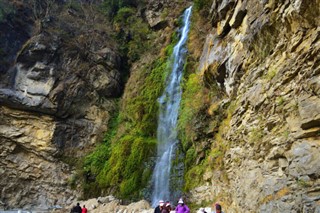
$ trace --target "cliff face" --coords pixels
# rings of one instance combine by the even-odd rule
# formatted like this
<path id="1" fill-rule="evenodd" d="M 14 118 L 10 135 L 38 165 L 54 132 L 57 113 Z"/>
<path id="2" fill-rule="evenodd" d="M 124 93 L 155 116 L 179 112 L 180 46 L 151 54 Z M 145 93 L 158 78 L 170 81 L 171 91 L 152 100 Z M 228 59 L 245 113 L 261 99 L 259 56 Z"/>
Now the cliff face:
<path id="1" fill-rule="evenodd" d="M 319 212 L 320 181 L 319 176 L 320 93 L 319 30 L 319 0 L 310 1 L 268 0 L 263 1 L 245 0 L 199 0 L 194 2 L 199 6 L 202 17 L 200 22 L 194 22 L 190 38 L 190 55 L 185 74 L 185 84 L 200 77 L 202 95 L 193 95 L 184 84 L 182 107 L 190 106 L 189 114 L 195 116 L 184 121 L 190 126 L 184 129 L 189 141 L 183 142 L 181 150 L 186 153 L 185 158 L 186 175 L 197 187 L 186 193 L 188 201 L 195 203 L 220 201 L 227 212 L 238 212 L 244 209 L 250 212 Z M 3 1 L 0 5 L 7 5 L 5 14 L 1 8 L 0 61 L 0 185 L 1 193 L 0 204 L 9 207 L 45 207 L 68 204 L 81 194 L 81 188 L 75 186 L 77 177 L 71 165 L 91 150 L 102 138 L 111 115 L 117 107 L 115 99 L 121 96 L 123 88 L 123 79 L 127 77 L 109 25 L 98 11 L 94 1 L 54 1 Z M 121 121 L 114 139 L 114 149 L 109 162 L 117 167 L 111 169 L 102 165 L 102 183 L 129 196 L 134 192 L 140 196 L 141 183 L 147 183 L 152 171 L 150 157 L 154 152 L 157 111 L 156 101 L 162 88 L 170 48 L 163 48 L 173 42 L 172 33 L 177 24 L 176 20 L 189 1 L 150 0 L 139 4 L 135 10 L 122 11 L 124 17 L 118 17 L 118 24 L 128 14 L 145 20 L 153 32 L 142 38 L 152 47 L 130 67 L 130 77 L 124 91 L 120 107 Z M 115 29 L 127 34 L 128 42 L 132 41 L 130 27 Z M 190 102 L 186 102 L 186 92 L 191 96 Z M 136 43 L 130 43 L 134 53 Z M 139 19 L 135 24 L 142 26 Z M 204 33 L 206 40 L 201 44 Z M 197 66 L 197 71 L 190 68 Z"/>
<path id="2" fill-rule="evenodd" d="M 149 81 L 150 85 L 161 84 L 157 75 L 148 80 L 149 69 L 158 65 L 157 58 L 164 52 L 163 48 L 171 42 L 172 31 L 177 25 L 176 20 L 187 3 L 183 1 L 161 1 L 121 2 L 128 5 L 113 16 L 113 23 L 106 21 L 101 9 L 112 14 L 120 2 L 96 1 L 82 1 L 78 0 L 68 1 L 55 0 L 37 1 L 33 0 L 13 1 L 1 0 L 0 4 L 9 6 L 1 8 L 0 24 L 2 28 L 0 45 L 2 58 L 0 76 L 0 141 L 1 189 L 0 208 L 33 207 L 47 208 L 56 205 L 66 205 L 82 196 L 83 187 L 88 187 L 85 196 L 92 196 L 99 184 L 91 187 L 98 174 L 92 172 L 102 172 L 102 181 L 106 178 L 102 160 L 102 167 L 95 171 L 85 168 L 79 168 L 84 173 L 76 173 L 74 166 L 100 142 L 102 141 L 110 120 L 118 106 L 118 99 L 124 93 L 121 108 L 124 120 L 120 126 L 114 144 L 125 150 L 130 149 L 131 145 L 120 147 L 130 138 L 138 143 L 145 142 L 140 135 L 152 135 L 156 128 L 147 132 L 144 124 L 138 126 L 144 130 L 129 129 L 137 123 L 145 123 L 141 120 L 142 108 L 148 108 L 144 100 L 151 102 L 152 108 L 158 96 L 151 100 L 149 96 L 143 97 L 139 104 L 134 103 L 137 94 L 145 93 L 144 80 Z M 129 194 L 133 191 L 140 195 L 136 186 L 142 177 L 146 183 L 151 173 L 149 167 L 146 175 L 135 173 L 139 178 L 133 184 L 132 177 L 126 183 L 120 173 L 126 171 L 122 166 L 119 170 L 111 169 L 117 174 L 107 176 L 115 179 L 121 177 L 126 187 L 121 186 L 121 190 Z M 112 156 L 111 166 L 126 164 L 128 155 L 118 156 L 117 149 Z M 130 69 L 130 78 L 124 92 L 124 83 L 128 75 L 128 62 L 119 57 L 126 52 L 129 63 L 136 60 Z M 144 152 L 132 152 L 133 156 L 129 160 L 128 167 L 134 168 L 136 155 Z M 119 190 L 119 180 L 115 182 L 106 182 L 110 188 Z M 139 108 L 137 112 L 127 107 L 131 103 Z M 156 122 L 149 117 L 152 127 L 156 126 Z M 84 178 L 88 185 L 78 185 Z M 153 149 L 143 145 L 151 154 Z M 139 164 L 150 159 L 139 159 Z M 152 91 L 160 92 L 159 87 Z M 129 137 L 132 131 L 135 137 Z M 116 36 L 118 40 L 119 44 L 114 41 Z M 16 37 L 14 46 L 11 42 Z M 127 192 L 130 187 L 135 190 Z M 151 139 L 153 145 L 156 141 Z M 138 60 L 142 53 L 145 54 Z M 152 116 L 157 117 L 155 112 Z M 106 193 L 105 187 L 102 191 Z"/>
<path id="3" fill-rule="evenodd" d="M 30 1 L 5 2 L 13 8 L 2 21 L 0 25 L 8 28 L 1 28 L 1 47 L 7 63 L 2 63 L 1 69 L 0 90 L 0 173 L 1 203 L 8 207 L 28 207 L 32 206 L 49 207 L 55 205 L 67 203 L 80 196 L 80 188 L 70 188 L 75 182 L 73 173 L 69 164 L 73 164 L 79 157 L 85 155 L 97 142 L 102 140 L 103 134 L 107 129 L 107 123 L 116 106 L 115 98 L 119 97 L 123 87 L 120 62 L 120 58 L 115 43 L 111 38 L 110 28 L 93 4 L 78 4 L 70 5 L 59 3 Z M 12 47 L 12 38 L 17 39 Z M 100 26 L 96 23 L 106 23 Z"/>
<path id="4" fill-rule="evenodd" d="M 222 162 L 223 166 L 206 169 L 202 176 L 203 185 L 194 189 L 190 199 L 195 202 L 206 200 L 222 202 L 227 212 L 237 212 L 243 210 L 250 212 L 320 212 L 319 198 L 320 194 L 320 143 L 320 60 L 319 56 L 320 48 L 320 1 L 284 1 L 218 0 L 210 2 L 211 8 L 206 19 L 212 27 L 207 34 L 200 61 L 198 74 L 209 88 L 213 83 L 218 83 L 219 89 L 224 95 L 214 99 L 207 110 L 209 123 L 216 118 L 217 114 L 212 113 L 212 108 L 218 112 L 225 107 L 226 103 L 230 103 L 228 110 L 231 116 L 229 121 L 214 134 L 213 139 L 207 136 L 211 142 L 211 149 L 219 148 L 223 151 Z M 219 154 L 215 155 L 211 152 L 206 158 L 206 162 L 214 161 Z"/>

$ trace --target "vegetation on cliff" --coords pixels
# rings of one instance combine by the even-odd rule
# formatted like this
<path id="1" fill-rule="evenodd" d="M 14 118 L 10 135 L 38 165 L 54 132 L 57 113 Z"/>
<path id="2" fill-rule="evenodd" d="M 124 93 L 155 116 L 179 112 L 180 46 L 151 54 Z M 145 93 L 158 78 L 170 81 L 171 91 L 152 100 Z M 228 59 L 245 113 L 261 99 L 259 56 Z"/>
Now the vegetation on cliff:
<path id="1" fill-rule="evenodd" d="M 109 126 L 114 131 L 118 132 L 115 134 L 107 134 L 105 141 L 95 152 L 86 158 L 84 168 L 87 175 L 95 176 L 94 182 L 99 185 L 101 191 L 112 188 L 121 197 L 136 199 L 142 196 L 139 191 L 147 186 L 152 170 L 152 162 L 150 162 L 150 157 L 155 156 L 158 108 L 157 99 L 161 94 L 166 76 L 169 66 L 169 62 L 166 56 L 155 61 L 149 64 L 142 70 L 140 70 L 136 77 L 144 82 L 143 84 L 133 85 L 129 86 L 136 92 L 132 95 L 132 91 L 127 91 L 132 98 L 123 99 L 121 103 L 120 109 L 115 126 Z M 86 183 L 91 185 L 89 178 Z M 105 162 L 101 162 L 101 159 L 105 159 Z M 106 152 L 101 150 L 108 150 Z"/>
<path id="2" fill-rule="evenodd" d="M 226 93 L 219 87 L 218 83 L 214 78 L 218 76 L 218 71 L 213 72 L 213 77 L 206 76 L 199 68 L 199 63 L 201 51 L 201 46 L 205 41 L 206 32 L 210 27 L 204 17 L 207 12 L 209 1 L 195 1 L 195 8 L 188 46 L 189 53 L 186 64 L 183 79 L 183 93 L 179 118 L 179 124 L 178 126 L 180 135 L 182 151 L 184 154 L 185 175 L 184 173 L 184 190 L 187 192 L 203 183 L 203 177 L 204 173 L 210 170 L 215 170 L 224 171 L 224 164 L 223 160 L 225 152 L 227 151 L 229 146 L 224 137 L 228 129 L 232 114 L 235 109 L 235 104 L 228 101 L 224 102 L 227 97 Z M 197 27 L 202 25 L 202 28 Z"/>
<path id="3" fill-rule="evenodd" d="M 153 162 L 150 158 L 156 155 L 156 136 L 158 112 L 158 104 L 157 100 L 162 93 L 167 74 L 170 69 L 170 58 L 176 38 L 173 36 L 170 44 L 161 51 L 158 57 L 150 57 L 150 54 L 143 55 L 150 59 L 142 65 L 138 63 L 139 67 L 133 70 L 123 97 L 120 102 L 119 111 L 114 117 L 114 121 L 109 126 L 109 132 L 107 133 L 103 143 L 93 153 L 86 157 L 84 164 L 85 183 L 84 187 L 88 197 L 105 193 L 113 193 L 120 197 L 128 199 L 138 199 L 143 197 L 141 189 L 146 188 L 152 174 Z M 113 21 L 123 53 L 126 54 L 130 64 L 138 59 L 150 46 L 149 42 L 153 42 L 152 37 L 153 33 L 142 19 L 136 16 L 136 8 L 123 7 L 118 9 L 114 17 Z"/>
<path id="4" fill-rule="evenodd" d="M 167 46 L 158 59 L 153 59 L 137 69 L 131 75 L 124 96 L 120 102 L 120 111 L 114 118 L 116 125 L 111 125 L 112 137 L 108 133 L 104 142 L 97 150 L 85 159 L 84 169 L 85 175 L 85 189 L 88 197 L 105 193 L 115 193 L 121 197 L 129 199 L 136 199 L 143 196 L 141 189 L 147 187 L 151 175 L 154 162 L 150 161 L 151 157 L 155 156 L 158 108 L 157 99 L 161 94 L 170 63 L 169 59 L 176 39 L 174 35 L 171 39 L 171 44 Z M 205 35 L 193 24 L 189 44 L 189 54 L 184 72 L 183 83 L 183 94 L 179 119 L 179 128 L 182 150 L 184 164 L 186 169 L 185 178 L 185 192 L 200 184 L 202 175 L 209 164 L 214 167 L 223 161 L 216 159 L 223 157 L 224 149 L 220 149 L 223 142 L 217 141 L 214 146 L 216 147 L 210 157 L 210 147 L 213 142 L 205 143 L 205 149 L 201 149 L 199 145 L 212 136 L 212 132 L 219 133 L 219 127 L 224 119 L 231 118 L 222 112 L 223 109 L 212 106 L 210 113 L 206 112 L 214 100 L 218 100 L 223 97 L 223 93 L 219 92 L 217 86 L 207 84 L 197 69 L 200 55 L 200 47 Z M 127 54 L 129 61 L 135 61 L 142 55 L 143 51 L 151 45 L 146 37 L 139 36 L 140 32 L 135 32 L 137 25 L 144 24 L 136 15 L 136 8 L 124 7 L 117 10 L 117 14 L 113 15 L 113 24 L 118 33 L 123 52 Z M 152 31 L 139 27 L 144 36 L 152 37 Z M 137 36 L 136 40 L 128 43 L 127 37 L 132 35 L 131 32 Z M 199 24 L 202 20 L 197 12 L 194 19 Z M 141 51 L 135 45 L 142 47 Z M 198 11 L 204 7 L 199 6 Z M 214 121 L 209 121 L 212 116 Z M 225 104 L 224 109 L 229 106 Z M 105 160 L 104 164 L 101 159 Z"/>
<path id="5" fill-rule="evenodd" d="M 170 37 L 173 28 L 177 27 L 178 5 L 186 5 L 186 1 L 72 0 L 0 0 L 0 92 L 2 127 L 0 131 L 3 152 L 1 158 L 3 176 L 0 182 L 4 196 L 0 202 L 12 207 L 33 204 L 42 206 L 44 197 L 47 205 L 59 205 L 77 196 L 76 186 L 83 185 L 84 198 L 113 194 L 122 199 L 136 200 L 145 195 L 152 172 L 155 156 L 158 109 L 157 98 L 161 95 L 170 64 L 170 57 L 176 36 Z M 190 202 L 223 200 L 228 211 L 243 209 L 250 211 L 313 212 L 319 209 L 319 133 L 320 129 L 319 40 L 319 0 L 311 1 L 242 1 L 194 0 L 193 20 L 188 45 L 188 57 L 184 72 L 182 86 L 183 90 L 178 129 L 181 143 L 174 163 L 177 169 L 172 179 L 180 179 L 184 168 L 184 188 Z M 65 162 L 79 170 L 78 174 L 74 175 Z M 65 185 L 71 175 L 69 183 L 73 191 Z M 102 142 L 94 150 L 97 140 Z M 170 187 L 181 186 L 182 182 Z"/>

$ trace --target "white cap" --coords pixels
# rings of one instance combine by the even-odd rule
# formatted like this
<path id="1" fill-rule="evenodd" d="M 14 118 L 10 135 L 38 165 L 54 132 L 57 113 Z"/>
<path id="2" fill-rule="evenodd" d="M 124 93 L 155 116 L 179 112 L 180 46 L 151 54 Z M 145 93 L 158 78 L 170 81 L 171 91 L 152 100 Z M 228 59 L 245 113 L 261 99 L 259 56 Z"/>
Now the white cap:
<path id="1" fill-rule="evenodd" d="M 183 204 L 184 203 L 182 199 L 180 198 L 178 202 L 179 204 Z"/>

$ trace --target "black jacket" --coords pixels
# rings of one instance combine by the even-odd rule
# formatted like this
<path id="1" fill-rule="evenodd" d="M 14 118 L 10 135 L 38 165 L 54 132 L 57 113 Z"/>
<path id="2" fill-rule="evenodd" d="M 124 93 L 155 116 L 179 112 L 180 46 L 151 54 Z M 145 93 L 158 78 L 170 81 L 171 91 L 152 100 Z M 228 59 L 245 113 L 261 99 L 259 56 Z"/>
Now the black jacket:
<path id="1" fill-rule="evenodd" d="M 75 206 L 72 210 L 73 213 L 82 213 L 82 208 L 81 207 L 77 205 L 78 206 Z"/>
<path id="2" fill-rule="evenodd" d="M 154 213 L 161 213 L 160 206 L 157 206 L 154 211 Z"/>

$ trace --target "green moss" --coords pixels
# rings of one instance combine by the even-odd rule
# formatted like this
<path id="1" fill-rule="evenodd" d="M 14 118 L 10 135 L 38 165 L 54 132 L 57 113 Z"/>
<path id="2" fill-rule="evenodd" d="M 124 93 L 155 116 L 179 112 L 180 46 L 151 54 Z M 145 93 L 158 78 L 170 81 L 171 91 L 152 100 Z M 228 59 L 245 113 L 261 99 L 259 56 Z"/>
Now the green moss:
<path id="1" fill-rule="evenodd" d="M 139 191 L 146 186 L 151 174 L 150 168 L 145 166 L 151 156 L 155 156 L 156 146 L 156 136 L 158 109 L 157 98 L 161 95 L 168 68 L 168 62 L 164 59 L 160 59 L 151 64 L 150 70 L 144 70 L 141 77 L 144 78 L 144 84 L 142 84 L 138 90 L 136 95 L 126 100 L 121 112 L 122 124 L 123 128 L 127 129 L 126 133 L 119 138 L 118 141 L 115 141 L 111 156 L 108 161 L 108 165 L 114 165 L 111 169 L 107 165 L 104 169 L 104 174 L 106 175 L 99 176 L 101 186 L 116 188 L 119 188 L 119 196 L 130 199 L 137 198 L 140 196 Z"/>
<path id="2" fill-rule="evenodd" d="M 197 12 L 201 12 L 201 13 L 203 16 L 208 15 L 210 9 L 212 4 L 212 1 L 210 0 L 195 0 L 193 1 L 194 3 L 194 8 L 195 8 Z"/>
<path id="3" fill-rule="evenodd" d="M 204 8 L 205 7 L 210 7 L 211 1 L 209 0 L 194 0 L 193 3 L 194 1 L 194 5 L 195 9 L 200 10 Z"/>
<path id="4" fill-rule="evenodd" d="M 130 62 L 138 60 L 143 53 L 147 51 L 150 47 L 151 39 L 153 32 L 149 28 L 148 24 L 140 17 L 136 16 L 137 9 L 133 7 L 123 7 L 117 11 L 115 18 L 114 16 L 113 24 L 117 34 L 117 39 L 120 44 L 120 49 L 123 56 L 128 58 Z"/>
<path id="5" fill-rule="evenodd" d="M 108 130 L 105 134 L 103 141 L 103 143 L 98 145 L 95 150 L 95 151 L 88 155 L 84 158 L 83 168 L 84 172 L 90 175 L 94 175 L 94 176 L 98 175 L 100 171 L 104 166 L 105 162 L 109 159 L 111 152 L 111 141 L 114 136 L 115 136 L 117 128 L 119 124 L 120 119 L 118 110 L 117 112 L 116 110 L 110 119 L 108 125 Z"/>
<path id="6" fill-rule="evenodd" d="M 192 124 L 191 122 L 194 118 L 197 113 L 199 113 L 200 109 L 202 108 L 204 104 L 204 100 L 203 87 L 202 87 L 200 78 L 197 74 L 193 73 L 189 75 L 189 76 L 183 83 L 183 95 L 180 107 L 179 117 L 178 124 L 178 129 L 182 134 L 182 144 L 185 150 L 189 148 L 190 144 L 187 142 L 191 140 L 192 136 L 190 133 L 192 133 L 191 128 L 192 130 Z"/>
<path id="7" fill-rule="evenodd" d="M 169 11 L 167 7 L 165 7 L 162 12 L 161 15 L 161 19 L 164 19 L 168 17 L 169 13 Z"/>
<path id="8" fill-rule="evenodd" d="M 198 165 L 195 165 L 197 159 L 197 155 L 195 147 L 197 146 L 196 142 L 191 141 L 194 139 L 186 137 L 187 144 L 193 144 L 187 148 L 185 159 L 185 172 L 186 170 L 185 179 L 185 185 L 184 190 L 189 190 L 203 183 L 202 177 L 207 168 L 214 170 L 224 171 L 224 164 L 223 160 L 225 153 L 229 148 L 229 144 L 224 138 L 230 127 L 230 123 L 232 115 L 236 108 L 237 104 L 236 102 L 232 102 L 224 105 L 224 109 L 218 107 L 214 107 L 214 109 L 219 111 L 223 110 L 223 112 L 217 113 L 224 115 L 216 120 L 217 124 L 214 125 L 216 130 L 218 126 L 218 131 L 214 134 L 214 139 L 211 146 L 210 150 L 205 151 L 205 156 L 204 160 L 200 161 Z M 184 134 L 190 134 L 189 132 Z M 191 120 L 187 122 L 192 122 Z M 207 123 L 210 125 L 210 122 Z M 227 176 L 226 179 L 227 182 Z"/>
<path id="9" fill-rule="evenodd" d="M 110 120 L 109 127 L 110 129 L 106 135 L 104 143 L 98 147 L 96 151 L 87 157 L 84 168 L 87 174 L 91 174 L 94 178 L 94 182 L 98 185 L 98 191 L 102 192 L 111 189 L 116 192 L 117 196 L 125 199 L 134 200 L 141 198 L 141 190 L 148 185 L 152 172 L 152 163 L 150 163 L 150 157 L 155 156 L 157 142 L 156 139 L 157 121 L 159 108 L 157 99 L 162 94 L 164 87 L 164 83 L 170 68 L 169 54 L 172 48 L 171 46 L 167 48 L 165 57 L 152 61 L 142 69 L 136 72 L 134 78 L 138 80 L 137 84 L 128 85 L 134 88 L 127 88 L 124 101 L 122 100 L 119 114 L 115 118 Z M 88 186 L 93 182 L 89 182 Z"/>
<path id="10" fill-rule="evenodd" d="M 283 133 L 283 136 L 285 139 L 286 140 L 289 138 L 290 132 L 289 130 L 285 130 Z"/>
<path id="11" fill-rule="evenodd" d="M 202 181 L 202 177 L 204 173 L 205 169 L 205 166 L 202 164 L 198 165 L 197 165 L 188 170 L 185 175 L 185 185 L 184 190 L 187 191 L 188 191 L 194 188 L 199 185 Z"/>
<path id="12" fill-rule="evenodd" d="M 266 79 L 269 81 L 270 81 L 274 78 L 277 73 L 277 70 L 275 69 L 271 69 L 269 70 L 268 71 L 266 75 L 265 78 Z"/>
<path id="13" fill-rule="evenodd" d="M 77 178 L 79 178 L 75 175 L 72 175 L 68 180 L 68 185 L 72 188 L 70 189 L 74 189 L 75 190 L 77 186 Z"/>
<path id="14" fill-rule="evenodd" d="M 279 106 L 283 105 L 285 101 L 285 100 L 283 96 L 279 96 L 281 97 L 277 97 L 276 100 L 276 104 Z"/>
<path id="15" fill-rule="evenodd" d="M 300 186 L 305 188 L 313 186 L 311 185 L 313 184 L 309 182 L 311 181 L 306 181 L 302 179 L 298 179 L 300 180 L 297 180 L 297 184 Z"/>
<path id="16" fill-rule="evenodd" d="M 104 0 L 102 6 L 102 10 L 105 14 L 106 15 L 111 19 L 115 16 L 117 15 L 118 11 L 125 7 L 136 7 L 137 5 L 137 1 L 133 0 Z"/>
<path id="17" fill-rule="evenodd" d="M 83 167 L 84 171 L 89 173 L 89 171 L 91 175 L 98 175 L 101 169 L 104 166 L 106 159 L 107 161 L 110 155 L 110 147 L 106 144 L 99 144 L 101 145 L 97 146 L 96 150 L 85 158 L 84 165 Z"/>
<path id="18" fill-rule="evenodd" d="M 163 59 L 159 59 L 146 69 L 139 78 L 144 81 L 144 83 L 139 90 L 135 96 L 128 99 L 125 103 L 125 108 L 122 112 L 123 119 L 129 122 L 133 126 L 136 133 L 144 135 L 149 137 L 150 136 L 154 137 L 156 134 L 157 125 L 158 109 L 158 105 L 157 100 L 160 96 L 163 90 L 164 86 L 164 82 L 168 72 L 170 68 L 169 63 Z"/>
<path id="19" fill-rule="evenodd" d="M 127 7 L 123 7 L 125 8 L 121 8 L 118 12 L 114 19 L 114 22 L 120 24 L 124 25 L 131 24 L 131 22 L 130 18 L 132 18 L 132 17 L 135 13 L 135 9 L 133 8 Z"/>
<path id="20" fill-rule="evenodd" d="M 253 128 L 249 134 L 249 138 L 248 139 L 250 144 L 253 144 L 260 143 L 263 138 L 264 134 L 263 131 L 264 130 L 260 128 L 262 127 L 257 127 Z"/>
<path id="21" fill-rule="evenodd" d="M 196 156 L 196 152 L 194 148 L 195 147 L 192 147 L 188 149 L 186 153 L 185 162 L 185 166 L 188 168 L 190 168 L 193 164 L 195 162 Z"/>

